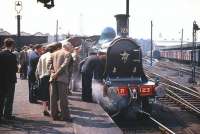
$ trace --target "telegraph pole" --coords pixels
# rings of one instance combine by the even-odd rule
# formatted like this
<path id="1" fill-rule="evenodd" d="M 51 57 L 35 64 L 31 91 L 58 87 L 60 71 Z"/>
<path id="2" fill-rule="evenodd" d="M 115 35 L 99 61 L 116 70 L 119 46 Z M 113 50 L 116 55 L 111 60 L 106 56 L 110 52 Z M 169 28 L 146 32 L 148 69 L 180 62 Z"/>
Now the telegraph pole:
<path id="1" fill-rule="evenodd" d="M 182 27 L 181 34 L 181 61 L 180 62 L 184 61 L 183 60 L 183 29 Z M 181 70 L 179 70 L 179 76 L 183 76 Z M 181 67 L 181 64 L 180 65 Z"/>
<path id="2" fill-rule="evenodd" d="M 151 20 L 151 67 L 152 65 L 152 61 L 153 51 L 152 53 L 153 49 L 153 38 L 152 40 L 153 36 L 153 22 Z"/>
<path id="3" fill-rule="evenodd" d="M 58 19 L 56 22 L 56 41 L 58 44 Z"/>
<path id="4" fill-rule="evenodd" d="M 128 34 L 127 36 L 129 36 L 129 0 L 126 0 L 126 9 L 127 21 L 127 29 L 128 31 L 127 30 Z"/>
<path id="5" fill-rule="evenodd" d="M 183 48 L 183 29 L 182 27 L 181 34 L 181 60 L 183 60 L 183 52 L 182 54 Z"/>

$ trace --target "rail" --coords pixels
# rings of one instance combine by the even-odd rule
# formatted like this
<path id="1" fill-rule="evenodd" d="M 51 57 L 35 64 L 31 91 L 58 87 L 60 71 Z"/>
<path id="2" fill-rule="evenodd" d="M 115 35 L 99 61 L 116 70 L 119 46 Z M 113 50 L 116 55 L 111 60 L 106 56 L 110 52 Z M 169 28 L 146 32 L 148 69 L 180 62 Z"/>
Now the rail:
<path id="1" fill-rule="evenodd" d="M 192 111 L 198 113 L 196 114 L 200 114 L 200 109 L 196 107 L 181 97 L 177 94 L 172 91 L 172 89 L 186 94 L 197 98 L 200 99 L 200 94 L 197 92 L 193 90 L 186 87 L 182 86 L 177 83 L 170 80 L 170 82 L 175 83 L 177 84 L 174 84 L 180 86 L 178 87 L 183 87 L 183 89 L 178 88 L 176 87 L 162 82 L 161 84 L 169 88 L 173 88 L 171 89 L 164 89 L 169 93 L 165 95 L 170 98 L 176 102 L 177 102 L 183 105 Z M 150 77 L 148 78 L 153 79 L 149 76 L 146 77 Z M 162 77 L 164 81 L 165 78 Z"/>
<path id="2" fill-rule="evenodd" d="M 166 94 L 166 96 L 172 99 L 177 102 L 178 102 L 183 105 L 190 109 L 191 110 L 199 114 L 200 114 L 200 110 L 191 104 L 186 101 L 180 97 L 177 97 L 181 100 L 179 100 L 176 98 L 168 94 Z M 182 103 L 182 101 L 183 101 L 183 102 Z M 184 104 L 184 102 L 185 102 L 185 103 Z"/>
<path id="3" fill-rule="evenodd" d="M 176 87 L 162 82 L 161 84 L 176 90 L 183 92 L 192 96 L 200 99 L 200 96 L 197 95 L 190 92 L 184 90 Z"/>
<path id="4" fill-rule="evenodd" d="M 175 132 L 174 132 L 158 121 L 154 118 L 148 113 L 143 111 L 139 112 L 145 117 L 150 119 L 151 121 L 159 126 L 158 128 L 161 130 L 162 134 L 175 134 Z"/>
<path id="5" fill-rule="evenodd" d="M 178 84 L 178 83 L 171 80 L 163 77 L 160 75 L 156 73 L 150 73 L 153 75 L 157 76 L 162 80 L 163 78 L 163 81 L 170 82 L 168 83 L 172 84 L 177 87 L 181 88 L 181 89 L 192 93 L 200 97 L 200 93 L 196 91 L 195 91 L 192 89 L 182 85 Z M 150 74 L 149 72 L 148 74 Z M 151 77 L 150 75 L 149 77 Z"/>

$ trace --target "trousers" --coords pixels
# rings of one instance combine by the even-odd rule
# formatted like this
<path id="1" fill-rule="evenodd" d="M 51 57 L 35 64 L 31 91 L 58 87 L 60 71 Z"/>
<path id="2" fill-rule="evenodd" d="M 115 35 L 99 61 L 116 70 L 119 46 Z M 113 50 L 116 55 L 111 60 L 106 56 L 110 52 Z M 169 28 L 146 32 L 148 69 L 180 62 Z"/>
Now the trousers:
<path id="1" fill-rule="evenodd" d="M 15 83 L 10 83 L 5 85 L 1 85 L 1 91 L 5 91 L 3 92 L 1 92 L 0 97 L 0 117 L 5 116 L 5 117 L 7 116 L 11 116 L 12 114 L 13 108 L 13 104 L 15 89 Z"/>
<path id="2" fill-rule="evenodd" d="M 52 82 L 51 81 L 50 88 L 50 104 L 51 114 L 53 118 L 56 118 L 58 115 L 59 110 L 58 106 L 58 102 L 59 100 L 59 104 L 61 112 L 61 118 L 67 119 L 70 118 L 70 114 L 68 104 L 68 98 L 66 90 L 68 88 L 69 84 L 64 83 L 56 81 Z"/>

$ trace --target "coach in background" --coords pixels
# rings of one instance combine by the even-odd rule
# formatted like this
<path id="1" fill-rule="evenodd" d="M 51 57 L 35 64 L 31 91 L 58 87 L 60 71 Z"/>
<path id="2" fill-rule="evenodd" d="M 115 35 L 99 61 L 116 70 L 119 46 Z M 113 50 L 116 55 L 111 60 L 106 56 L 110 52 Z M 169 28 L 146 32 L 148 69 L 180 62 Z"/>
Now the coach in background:
<path id="1" fill-rule="evenodd" d="M 6 119 L 12 120 L 16 117 L 12 116 L 13 106 L 14 95 L 15 89 L 15 84 L 17 80 L 16 77 L 16 73 L 18 70 L 17 64 L 17 60 L 16 55 L 12 53 L 12 51 L 14 48 L 14 41 L 12 38 L 8 38 L 4 40 L 4 44 L 5 48 L 4 50 L 0 52 L 0 121 L 3 116 Z"/>

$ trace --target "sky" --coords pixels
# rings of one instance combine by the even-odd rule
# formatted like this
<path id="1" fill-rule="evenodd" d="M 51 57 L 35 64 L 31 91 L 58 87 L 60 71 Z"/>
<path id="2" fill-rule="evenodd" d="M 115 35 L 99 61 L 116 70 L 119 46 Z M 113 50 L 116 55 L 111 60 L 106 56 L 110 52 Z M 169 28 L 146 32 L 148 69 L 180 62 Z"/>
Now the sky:
<path id="1" fill-rule="evenodd" d="M 56 20 L 58 20 L 59 28 L 59 34 L 66 33 L 85 35 L 96 35 L 100 34 L 103 29 L 108 26 L 112 27 L 116 30 L 116 23 L 114 15 L 118 14 L 122 14 L 126 13 L 126 0 L 54 0 L 55 7 L 48 9 L 44 7 L 42 3 L 37 3 L 37 0 L 21 0 L 22 2 L 23 8 L 21 12 L 21 31 L 27 32 L 33 34 L 37 32 L 56 34 Z M 184 28 L 184 40 L 192 41 L 192 26 L 194 19 L 200 26 L 200 0 L 130 0 L 130 7 L 129 14 L 130 12 L 129 25 L 129 35 L 134 38 L 139 38 L 148 39 L 151 37 L 150 33 L 150 25 L 151 19 L 153 22 L 153 39 L 156 40 L 165 40 L 163 39 L 172 40 L 174 37 L 174 40 L 180 40 L 181 36 L 181 29 Z M 0 0 L 0 27 L 9 32 L 16 35 L 17 29 L 17 24 L 15 6 L 15 0 Z"/>

